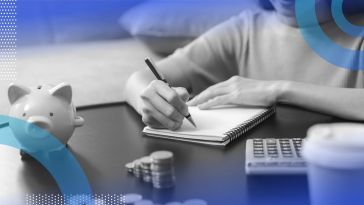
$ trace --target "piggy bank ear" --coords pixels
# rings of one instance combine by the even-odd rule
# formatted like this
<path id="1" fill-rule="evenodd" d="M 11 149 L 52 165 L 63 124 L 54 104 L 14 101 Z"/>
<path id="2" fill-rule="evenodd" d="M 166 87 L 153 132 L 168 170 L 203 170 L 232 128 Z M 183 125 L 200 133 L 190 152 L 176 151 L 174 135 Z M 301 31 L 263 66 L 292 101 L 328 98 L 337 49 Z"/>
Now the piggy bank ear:
<path id="1" fill-rule="evenodd" d="M 51 95 L 62 98 L 62 99 L 66 100 L 66 102 L 70 104 L 72 100 L 72 89 L 70 85 L 66 83 L 62 83 L 56 86 L 51 89 L 50 90 Z"/>
<path id="2" fill-rule="evenodd" d="M 8 90 L 8 98 L 10 103 L 12 104 L 19 99 L 24 96 L 30 93 L 32 91 L 29 88 L 21 85 L 14 84 L 10 84 Z"/>

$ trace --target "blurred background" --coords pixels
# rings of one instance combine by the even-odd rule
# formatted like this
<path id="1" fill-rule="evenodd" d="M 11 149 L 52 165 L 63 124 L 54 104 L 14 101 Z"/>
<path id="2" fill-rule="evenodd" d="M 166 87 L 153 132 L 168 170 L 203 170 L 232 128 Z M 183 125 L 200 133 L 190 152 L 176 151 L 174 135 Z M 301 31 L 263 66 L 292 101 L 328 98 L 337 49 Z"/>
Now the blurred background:
<path id="1" fill-rule="evenodd" d="M 87 41 L 118 39 L 127 38 L 132 36 L 145 40 L 149 38 L 149 40 L 173 40 L 177 44 L 181 42 L 191 40 L 213 26 L 246 9 L 253 8 L 256 6 L 258 0 L 18 0 L 18 47 L 34 45 L 54 44 Z M 167 54 L 172 50 L 166 51 L 160 50 L 160 52 Z"/>
<path id="2" fill-rule="evenodd" d="M 0 87 L 0 114 L 6 114 L 10 105 L 5 97 L 9 83 L 13 82 L 28 86 L 35 86 L 41 84 L 55 84 L 66 81 L 72 85 L 74 92 L 74 103 L 79 106 L 125 101 L 123 91 L 125 83 L 131 74 L 139 69 L 145 69 L 144 58 L 148 56 L 156 60 L 162 59 L 187 44 L 214 26 L 244 11 L 260 9 L 259 3 L 263 3 L 266 8 L 270 9 L 269 0 L 17 0 L 17 36 L 16 79 L 11 81 L 7 80 L 0 80 Z M 349 5 L 349 3 L 364 4 L 363 0 L 345 0 L 344 8 L 355 9 L 360 7 Z"/>
<path id="3" fill-rule="evenodd" d="M 43 84 L 57 84 L 61 82 L 67 82 L 71 84 L 74 92 L 73 99 L 76 106 L 90 105 L 117 102 L 125 100 L 123 92 L 125 83 L 131 74 L 139 69 L 145 69 L 144 58 L 150 56 L 156 61 L 170 54 L 175 50 L 187 44 L 212 27 L 247 9 L 257 9 L 257 0 L 16 0 L 17 34 L 16 74 L 15 79 L 0 80 L 0 108 L 0 114 L 7 114 L 10 105 L 6 98 L 8 85 L 12 82 L 28 86 L 35 86 Z"/>

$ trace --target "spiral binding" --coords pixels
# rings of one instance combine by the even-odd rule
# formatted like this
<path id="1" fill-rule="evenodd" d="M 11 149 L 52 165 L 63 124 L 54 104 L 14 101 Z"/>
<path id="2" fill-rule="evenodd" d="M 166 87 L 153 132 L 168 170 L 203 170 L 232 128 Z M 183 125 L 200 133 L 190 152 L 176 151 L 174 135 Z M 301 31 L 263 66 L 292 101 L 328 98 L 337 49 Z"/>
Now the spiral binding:
<path id="1" fill-rule="evenodd" d="M 228 138 L 229 142 L 231 142 L 233 141 L 242 135 L 265 120 L 271 116 L 276 112 L 276 107 L 274 106 L 272 106 L 268 108 L 268 110 L 252 118 L 252 120 L 245 122 L 230 130 L 223 134 L 226 135 Z"/>

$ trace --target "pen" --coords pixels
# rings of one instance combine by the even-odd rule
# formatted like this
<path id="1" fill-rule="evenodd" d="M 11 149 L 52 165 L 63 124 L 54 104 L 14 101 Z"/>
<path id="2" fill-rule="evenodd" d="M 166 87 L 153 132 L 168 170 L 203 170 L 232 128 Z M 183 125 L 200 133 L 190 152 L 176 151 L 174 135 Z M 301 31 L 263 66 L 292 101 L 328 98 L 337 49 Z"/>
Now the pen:
<path id="1" fill-rule="evenodd" d="M 150 58 L 147 58 L 146 57 L 145 62 L 157 79 L 162 81 L 166 83 L 170 86 L 166 79 L 163 76 L 157 69 L 157 68 L 153 62 Z M 193 120 L 189 112 L 185 117 L 195 128 L 196 126 L 196 125 Z"/>

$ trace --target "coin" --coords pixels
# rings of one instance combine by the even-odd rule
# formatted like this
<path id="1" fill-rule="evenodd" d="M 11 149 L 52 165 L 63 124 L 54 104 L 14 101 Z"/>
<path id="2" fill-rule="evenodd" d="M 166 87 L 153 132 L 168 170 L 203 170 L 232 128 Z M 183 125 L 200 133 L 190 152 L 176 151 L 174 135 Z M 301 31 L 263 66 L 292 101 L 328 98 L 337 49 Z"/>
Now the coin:
<path id="1" fill-rule="evenodd" d="M 147 156 L 140 158 L 140 161 L 142 165 L 149 166 L 152 162 L 152 158 L 150 156 Z"/>
<path id="2" fill-rule="evenodd" d="M 134 169 L 134 165 L 131 161 L 130 163 L 125 164 L 125 167 L 129 173 L 132 173 Z"/>
<path id="3" fill-rule="evenodd" d="M 172 161 L 173 161 L 173 153 L 169 151 L 157 151 L 155 152 L 154 152 L 150 155 L 154 163 L 155 162 L 160 163 L 164 163 L 164 162 L 168 163 Z"/>
<path id="4" fill-rule="evenodd" d="M 142 173 L 141 164 L 140 160 L 136 160 L 132 163 L 134 164 L 134 168 L 133 172 L 134 174 L 137 178 L 141 178 L 142 177 Z"/>
<path id="5" fill-rule="evenodd" d="M 126 204 L 133 204 L 137 202 L 142 200 L 143 199 L 142 195 L 134 193 L 131 193 L 123 195 L 121 201 L 125 203 Z"/>

